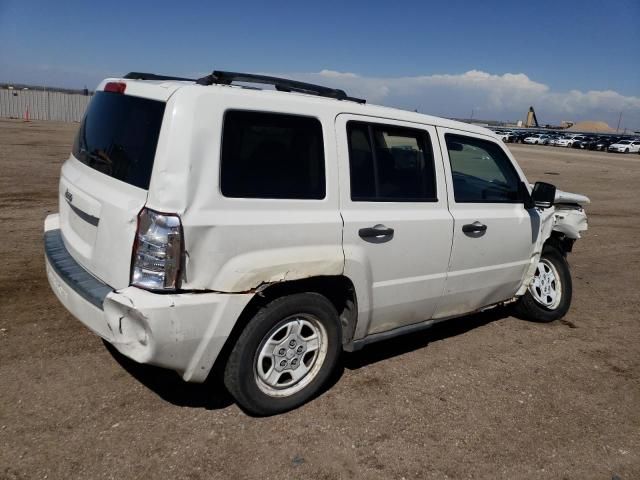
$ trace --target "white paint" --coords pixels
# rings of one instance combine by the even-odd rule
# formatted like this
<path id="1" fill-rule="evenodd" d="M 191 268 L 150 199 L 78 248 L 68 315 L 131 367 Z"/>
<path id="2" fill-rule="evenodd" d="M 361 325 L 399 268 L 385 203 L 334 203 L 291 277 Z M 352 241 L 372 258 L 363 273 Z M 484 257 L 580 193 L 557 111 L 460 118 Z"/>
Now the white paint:
<path id="1" fill-rule="evenodd" d="M 526 178 L 498 137 L 484 128 L 406 111 L 294 93 L 251 90 L 227 86 L 199 86 L 192 83 L 119 80 L 127 83 L 126 93 L 167 102 L 150 185 L 148 192 L 101 174 L 70 157 L 63 166 L 60 184 L 60 216 L 46 218 L 45 229 L 61 228 L 68 251 L 88 271 L 115 289 L 106 299 L 103 312 L 86 302 L 48 268 L 48 275 L 52 288 L 62 303 L 85 324 L 134 360 L 175 369 L 187 380 L 203 381 L 242 311 L 257 290 L 269 284 L 317 276 L 346 275 L 356 287 L 358 318 L 354 339 L 427 320 L 455 317 L 523 294 L 529 284 L 543 245 L 554 229 L 576 239 L 587 226 L 583 209 L 566 204 L 588 204 L 587 197 L 558 191 L 558 209 L 526 210 L 522 204 L 455 204 L 449 161 L 444 139 L 445 132 L 461 133 L 497 143 L 512 162 L 523 182 Z M 230 108 L 315 116 L 322 124 L 325 156 L 326 196 L 321 200 L 227 199 L 220 193 L 219 162 L 224 112 Z M 438 199 L 434 202 L 355 202 L 351 201 L 346 123 L 350 119 L 408 127 L 428 132 L 434 155 Z M 179 214 L 183 223 L 186 263 L 182 289 L 202 292 L 158 295 L 128 285 L 137 214 L 143 206 L 162 212 Z M 359 238 L 358 229 L 381 224 L 395 229 L 392 241 L 372 243 Z M 97 228 L 78 219 L 64 198 L 68 190 L 76 206 L 99 220 Z M 488 226 L 486 234 L 473 238 L 462 234 L 461 226 L 476 220 Z"/>
<path id="2" fill-rule="evenodd" d="M 137 224 L 137 215 L 144 205 L 147 198 L 147 191 L 130 185 L 103 174 L 87 166 L 71 156 L 62 167 L 59 188 L 59 204 L 60 224 L 65 245 L 77 262 L 102 281 L 115 288 L 123 288 L 129 285 L 131 255 Z M 100 219 L 97 226 L 91 224 L 81 218 L 73 211 L 66 196 L 67 192 L 72 196 L 71 204 L 87 214 Z"/>

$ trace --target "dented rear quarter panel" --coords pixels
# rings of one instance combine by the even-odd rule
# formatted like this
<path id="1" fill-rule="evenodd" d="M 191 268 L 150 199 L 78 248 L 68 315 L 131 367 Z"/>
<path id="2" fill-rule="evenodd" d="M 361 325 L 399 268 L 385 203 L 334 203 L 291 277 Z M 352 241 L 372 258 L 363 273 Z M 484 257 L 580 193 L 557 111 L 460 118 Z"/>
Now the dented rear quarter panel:
<path id="1" fill-rule="evenodd" d="M 263 98 L 259 110 L 315 117 L 322 123 L 325 157 L 326 196 L 321 200 L 226 198 L 221 193 L 219 178 L 223 120 L 226 110 L 255 110 L 254 92 L 232 87 L 206 87 L 191 86 L 178 90 L 168 102 L 163 135 L 156 158 L 147 206 L 155 210 L 180 213 L 183 225 L 186 259 L 186 266 L 182 285 L 183 289 L 208 290 L 231 293 L 247 292 L 269 283 L 321 275 L 340 275 L 344 269 L 344 257 L 342 247 L 342 221 L 339 210 L 336 152 L 333 124 L 334 112 L 323 102 L 318 102 L 318 108 L 311 109 L 300 103 L 283 104 L 277 96 Z"/>

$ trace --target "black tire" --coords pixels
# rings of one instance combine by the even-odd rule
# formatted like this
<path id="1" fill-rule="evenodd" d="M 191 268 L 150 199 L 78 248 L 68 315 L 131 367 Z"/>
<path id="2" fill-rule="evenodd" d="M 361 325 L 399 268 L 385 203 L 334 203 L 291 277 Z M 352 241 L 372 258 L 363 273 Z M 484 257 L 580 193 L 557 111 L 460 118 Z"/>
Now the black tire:
<path id="1" fill-rule="evenodd" d="M 516 317 L 531 321 L 547 323 L 561 318 L 566 314 L 570 307 L 572 296 L 572 281 L 569 266 L 564 255 L 556 248 L 550 245 L 548 245 L 543 248 L 541 259 L 551 263 L 555 269 L 559 278 L 561 289 L 560 299 L 558 304 L 550 308 L 538 302 L 529 289 L 514 305 L 513 310 Z"/>
<path id="2" fill-rule="evenodd" d="M 322 295 L 315 293 L 300 293 L 279 298 L 270 302 L 260 309 L 248 323 L 240 335 L 230 354 L 225 367 L 224 376 L 225 386 L 241 407 L 250 414 L 264 416 L 281 413 L 295 408 L 305 403 L 317 395 L 328 380 L 339 359 L 342 348 L 341 342 L 342 334 L 338 315 L 332 303 Z M 267 394 L 259 384 L 257 360 L 264 341 L 268 339 L 292 318 L 299 315 L 309 317 L 320 323 L 325 330 L 326 336 L 326 353 L 321 365 L 308 384 L 298 391 L 287 396 L 274 396 Z M 295 385 L 305 380 L 303 376 Z M 314 362 L 322 357 L 319 353 Z"/>
<path id="3" fill-rule="evenodd" d="M 625 153 L 629 153 L 629 148 L 626 148 L 624 152 Z"/>

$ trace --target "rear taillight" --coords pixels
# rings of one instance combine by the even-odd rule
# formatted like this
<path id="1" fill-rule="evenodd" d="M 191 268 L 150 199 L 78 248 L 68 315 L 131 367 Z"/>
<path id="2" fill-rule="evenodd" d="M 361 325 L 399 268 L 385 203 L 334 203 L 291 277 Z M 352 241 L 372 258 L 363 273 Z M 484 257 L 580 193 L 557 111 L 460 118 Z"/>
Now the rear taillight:
<path id="1" fill-rule="evenodd" d="M 182 226 L 178 215 L 161 213 L 145 208 L 138 214 L 138 228 L 134 245 L 131 278 L 131 285 L 151 290 L 177 290 L 180 286 L 180 276 L 183 253 Z"/>

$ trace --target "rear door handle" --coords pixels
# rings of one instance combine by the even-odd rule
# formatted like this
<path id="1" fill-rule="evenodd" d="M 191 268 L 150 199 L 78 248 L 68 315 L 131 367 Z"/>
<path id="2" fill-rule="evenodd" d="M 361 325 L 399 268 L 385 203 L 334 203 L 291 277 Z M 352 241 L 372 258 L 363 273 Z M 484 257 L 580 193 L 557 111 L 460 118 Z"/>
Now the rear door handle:
<path id="1" fill-rule="evenodd" d="M 372 227 L 363 228 L 359 229 L 358 233 L 361 238 L 384 237 L 391 237 L 394 233 L 394 229 L 381 224 L 378 224 Z"/>
<path id="2" fill-rule="evenodd" d="M 467 224 L 463 225 L 462 230 L 465 233 L 479 233 L 484 232 L 487 230 L 487 226 L 483 224 L 478 221 L 475 221 L 475 222 L 471 224 Z"/>

